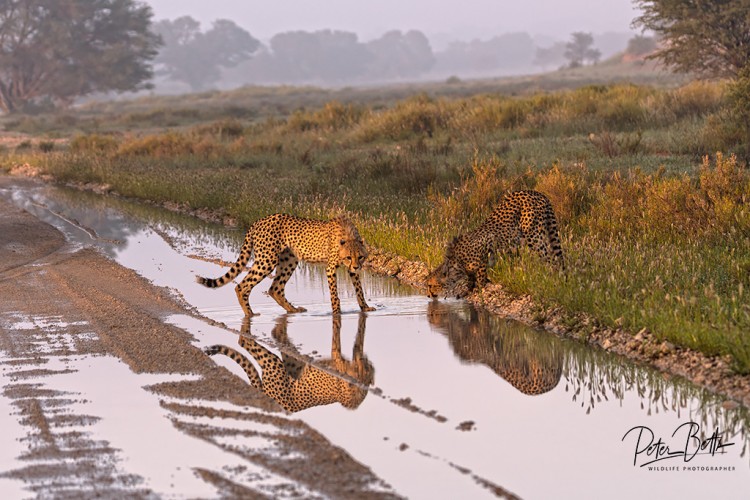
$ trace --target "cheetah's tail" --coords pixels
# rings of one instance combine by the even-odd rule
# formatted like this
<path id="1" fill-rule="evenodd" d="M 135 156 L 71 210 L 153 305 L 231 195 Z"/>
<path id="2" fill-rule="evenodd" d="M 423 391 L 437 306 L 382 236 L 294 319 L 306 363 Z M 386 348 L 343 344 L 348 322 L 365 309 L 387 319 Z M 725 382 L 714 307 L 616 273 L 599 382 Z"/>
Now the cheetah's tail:
<path id="1" fill-rule="evenodd" d="M 561 271 L 565 271 L 565 262 L 560 240 L 556 219 L 553 214 L 553 217 L 547 220 L 546 225 L 552 256 L 552 261 L 559 267 Z"/>
<path id="2" fill-rule="evenodd" d="M 260 388 L 262 387 L 260 377 L 256 369 L 249 360 L 236 350 L 224 345 L 213 345 L 202 349 L 207 355 L 212 356 L 218 354 L 222 354 L 227 356 L 234 361 L 244 370 L 248 377 L 250 382 L 255 387 Z"/>
<path id="3" fill-rule="evenodd" d="M 253 247 L 252 236 L 252 230 L 249 230 L 247 234 L 240 253 L 237 260 L 225 274 L 218 278 L 214 279 L 198 276 L 196 276 L 196 282 L 210 288 L 220 287 L 233 280 L 244 268 L 251 256 Z"/>

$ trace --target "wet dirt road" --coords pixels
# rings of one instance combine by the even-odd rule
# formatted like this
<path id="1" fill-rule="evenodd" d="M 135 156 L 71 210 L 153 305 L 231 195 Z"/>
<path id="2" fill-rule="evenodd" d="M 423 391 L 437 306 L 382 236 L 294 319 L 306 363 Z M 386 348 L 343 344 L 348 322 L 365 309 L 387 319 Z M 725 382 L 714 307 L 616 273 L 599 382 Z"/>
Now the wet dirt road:
<path id="1" fill-rule="evenodd" d="M 19 496 L 80 494 L 197 497 L 256 495 L 349 497 L 366 495 L 435 498 L 518 496 L 525 498 L 572 497 L 631 497 L 645 492 L 695 498 L 719 491 L 724 498 L 741 498 L 750 482 L 750 467 L 740 451 L 747 441 L 747 411 L 697 388 L 611 356 L 483 313 L 458 302 L 431 302 L 386 278 L 365 276 L 366 295 L 378 311 L 359 315 L 352 291 L 340 275 L 344 313 L 338 322 L 331 314 L 323 270 L 312 265 L 300 268 L 286 289 L 289 299 L 309 312 L 288 316 L 263 292 L 269 284 L 261 284 L 251 297 L 254 310 L 262 314 L 245 325 L 231 286 L 212 291 L 195 284 L 193 275 L 219 276 L 224 268 L 216 262 L 234 260 L 242 234 L 151 208 L 2 179 L 0 186 L 0 291 L 0 358 L 3 386 L 0 415 L 5 433 L 0 459 L 0 490 Z M 248 383 L 248 374 L 226 355 L 205 356 L 201 348 L 221 344 L 243 354 L 262 378 L 267 372 L 238 341 L 240 331 L 275 358 L 293 376 L 324 377 L 335 390 L 304 394 L 296 414 L 282 411 L 291 400 L 276 401 Z M 694 420 L 706 439 L 718 427 L 727 445 L 718 452 L 657 462 L 655 466 L 697 466 L 699 470 L 649 471 L 645 452 L 635 457 L 635 434 L 622 438 L 631 427 L 645 426 L 667 441 L 678 426 Z M 58 228 L 62 234 L 15 208 L 23 207 Z"/>
<path id="2" fill-rule="evenodd" d="M 154 287 L 133 272 L 111 261 L 95 249 L 67 242 L 59 231 L 0 199 L 0 360 L 2 445 L 0 449 L 0 497 L 123 497 L 310 496 L 387 495 L 391 490 L 370 472 L 305 424 L 288 416 L 272 401 L 220 367 L 191 344 L 192 335 L 164 321 L 167 316 L 185 312 L 166 291 Z"/>

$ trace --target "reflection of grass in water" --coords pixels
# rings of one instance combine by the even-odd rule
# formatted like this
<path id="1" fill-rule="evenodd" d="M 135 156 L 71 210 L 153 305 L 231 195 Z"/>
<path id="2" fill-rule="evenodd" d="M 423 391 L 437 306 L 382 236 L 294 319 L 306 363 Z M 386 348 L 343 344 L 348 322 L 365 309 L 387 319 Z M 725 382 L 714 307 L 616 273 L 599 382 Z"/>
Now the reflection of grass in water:
<path id="1" fill-rule="evenodd" d="M 589 413 L 599 404 L 612 400 L 623 401 L 629 393 L 635 393 L 641 400 L 641 408 L 648 415 L 672 412 L 685 421 L 691 420 L 701 424 L 701 433 L 712 433 L 716 427 L 726 436 L 732 436 L 726 442 L 738 437 L 742 442 L 741 456 L 745 456 L 750 440 L 747 430 L 750 426 L 750 410 L 744 406 L 725 407 L 726 399 L 678 377 L 668 377 L 657 371 L 631 363 L 623 363 L 621 358 L 594 350 L 581 344 L 566 342 L 567 346 L 563 374 L 566 380 L 565 390 L 572 393 L 572 399 Z"/>
<path id="2" fill-rule="evenodd" d="M 414 295 L 414 289 L 408 286 L 400 284 L 397 280 L 381 276 L 365 271 L 362 276 L 362 283 L 366 298 L 373 295 L 380 296 L 403 296 Z M 325 264 L 308 264 L 301 262 L 298 268 L 295 272 L 298 280 L 304 279 L 305 282 L 310 284 L 311 288 L 321 288 L 327 291 L 328 287 L 327 280 L 325 273 Z M 336 274 L 337 278 L 339 293 L 344 293 L 348 296 L 354 296 L 354 289 L 347 271 L 344 267 L 339 267 Z"/>
<path id="3" fill-rule="evenodd" d="M 65 188 L 60 188 L 53 191 L 50 198 L 61 202 L 72 209 L 77 210 L 91 218 L 100 219 L 113 209 L 144 223 L 160 234 L 166 237 L 171 246 L 177 250 L 188 247 L 199 248 L 207 246 L 230 252 L 238 252 L 244 237 L 244 231 L 237 229 L 230 229 L 218 224 L 203 221 L 194 217 L 155 206 L 113 197 L 104 196 L 88 192 Z"/>
<path id="4" fill-rule="evenodd" d="M 565 378 L 565 391 L 571 393 L 571 399 L 589 414 L 597 405 L 609 402 L 622 402 L 628 397 L 641 399 L 641 409 L 648 415 L 671 412 L 683 421 L 691 420 L 700 424 L 702 431 L 710 435 L 717 426 L 723 433 L 727 442 L 736 441 L 743 457 L 750 443 L 747 430 L 750 425 L 750 409 L 741 406 L 725 405 L 725 399 L 680 378 L 668 377 L 655 370 L 628 362 L 617 356 L 592 349 L 586 345 L 561 339 L 549 334 L 531 329 L 519 323 L 503 319 L 464 304 L 433 302 L 428 306 L 428 319 L 436 329 L 448 335 L 452 347 L 460 358 L 485 364 L 505 379 L 512 367 L 511 374 L 517 376 L 522 373 L 533 375 L 535 368 L 545 365 L 547 374 Z"/>

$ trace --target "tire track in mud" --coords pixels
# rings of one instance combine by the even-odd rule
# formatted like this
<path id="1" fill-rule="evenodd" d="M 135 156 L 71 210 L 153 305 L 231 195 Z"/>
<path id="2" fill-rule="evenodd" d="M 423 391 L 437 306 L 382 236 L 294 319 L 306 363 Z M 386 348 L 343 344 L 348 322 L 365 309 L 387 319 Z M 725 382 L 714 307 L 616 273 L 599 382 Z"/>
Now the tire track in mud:
<path id="1" fill-rule="evenodd" d="M 164 289 L 156 288 L 133 272 L 114 263 L 92 249 L 67 248 L 63 237 L 50 226 L 0 200 L 0 339 L 0 380 L 4 384 L 2 396 L 9 402 L 18 425 L 23 452 L 11 466 L 0 469 L 0 477 L 18 479 L 37 496 L 83 496 L 95 494 L 107 497 L 149 497 L 155 494 L 143 477 L 123 469 L 122 453 L 91 429 L 102 419 L 87 405 L 87 389 L 55 390 L 61 377 L 76 376 L 80 359 L 120 359 L 135 373 L 164 375 L 163 382 L 147 384 L 142 390 L 155 396 L 166 413 L 167 424 L 188 441 L 198 440 L 228 457 L 225 463 L 247 472 L 234 474 L 224 466 L 191 468 L 196 478 L 225 496 L 240 491 L 281 496 L 397 496 L 368 469 L 301 421 L 290 419 L 272 400 L 214 362 L 190 343 L 192 335 L 162 320 L 167 314 L 186 313 Z M 276 451 L 270 454 L 234 442 L 242 436 L 232 431 L 236 422 L 255 421 L 278 428 L 269 434 Z M 196 415 L 214 412 L 216 406 L 242 409 L 241 415 L 215 422 L 194 422 Z M 256 489 L 259 473 L 271 481 Z M 113 380 L 111 392 L 118 393 L 122 388 Z M 159 436 L 154 436 L 154 444 L 158 449 Z M 21 247 L 30 251 L 19 254 Z"/>

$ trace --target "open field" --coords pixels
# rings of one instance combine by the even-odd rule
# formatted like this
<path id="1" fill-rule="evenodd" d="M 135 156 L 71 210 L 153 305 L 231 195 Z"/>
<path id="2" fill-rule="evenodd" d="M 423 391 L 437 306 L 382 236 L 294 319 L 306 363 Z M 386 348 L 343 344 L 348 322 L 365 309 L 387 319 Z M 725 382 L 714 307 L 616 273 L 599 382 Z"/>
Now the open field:
<path id="1" fill-rule="evenodd" d="M 389 93 L 375 89 L 344 92 L 313 89 L 244 89 L 232 93 L 146 99 L 125 103 L 90 105 L 64 115 L 6 119 L 6 129 L 33 135 L 6 148 L 2 164 L 6 171 L 26 162 L 64 182 L 97 183 L 125 196 L 215 210 L 245 225 L 268 213 L 283 211 L 321 218 L 348 211 L 370 245 L 408 258 L 437 265 L 447 239 L 478 224 L 492 209 L 498 197 L 509 188 L 533 188 L 548 194 L 558 212 L 569 270 L 565 279 L 528 255 L 498 262 L 491 277 L 515 293 L 529 294 L 542 305 L 561 305 L 566 311 L 588 313 L 607 325 L 619 325 L 634 333 L 646 327 L 659 338 L 707 353 L 731 356 L 736 371 L 750 373 L 750 187 L 750 176 L 743 160 L 730 155 L 744 147 L 725 115 L 726 93 L 724 83 L 691 83 L 670 87 L 631 84 L 539 85 L 540 91 L 520 91 L 534 86 L 528 81 L 510 82 L 505 89 L 466 84 L 399 88 Z"/>

